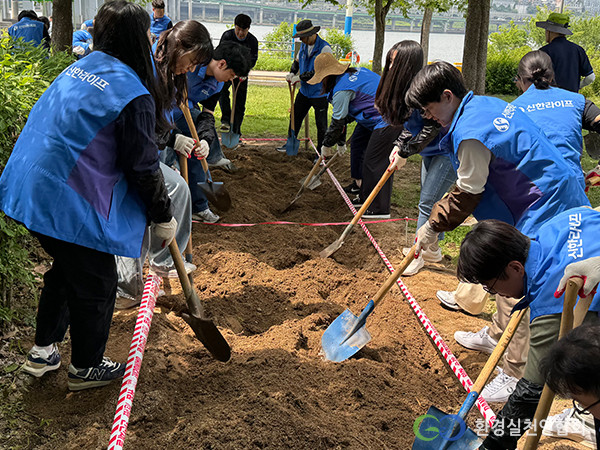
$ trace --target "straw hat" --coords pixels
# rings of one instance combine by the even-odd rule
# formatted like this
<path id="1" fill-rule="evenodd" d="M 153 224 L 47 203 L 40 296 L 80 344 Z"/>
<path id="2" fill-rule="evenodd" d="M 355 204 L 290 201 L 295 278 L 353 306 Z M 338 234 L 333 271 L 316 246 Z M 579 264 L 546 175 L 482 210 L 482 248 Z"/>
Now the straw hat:
<path id="1" fill-rule="evenodd" d="M 313 26 L 312 21 L 307 19 L 299 22 L 296 26 L 296 33 L 291 37 L 296 38 L 308 37 L 312 35 L 318 33 L 321 27 L 319 26 Z"/>
<path id="2" fill-rule="evenodd" d="M 536 26 L 547 30 L 553 32 L 565 35 L 573 35 L 572 31 L 568 29 L 569 23 L 569 17 L 567 14 L 559 13 L 551 13 L 546 21 L 536 22 Z"/>
<path id="3" fill-rule="evenodd" d="M 346 64 L 341 63 L 330 53 L 321 53 L 315 58 L 314 67 L 314 75 L 307 83 L 312 85 L 320 83 L 324 78 L 330 75 L 342 75 L 350 65 L 350 63 Z"/>

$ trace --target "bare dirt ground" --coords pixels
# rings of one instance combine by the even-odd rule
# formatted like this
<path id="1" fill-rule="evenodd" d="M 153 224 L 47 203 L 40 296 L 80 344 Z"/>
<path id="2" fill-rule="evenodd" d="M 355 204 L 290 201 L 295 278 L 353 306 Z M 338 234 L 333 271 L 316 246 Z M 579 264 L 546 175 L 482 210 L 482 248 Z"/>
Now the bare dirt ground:
<path id="1" fill-rule="evenodd" d="M 414 439 L 413 421 L 432 404 L 447 412 L 457 412 L 466 394 L 427 336 L 398 289 L 394 289 L 369 318 L 367 327 L 374 339 L 354 357 L 342 363 L 327 362 L 320 355 L 320 338 L 327 326 L 348 306 L 357 315 L 389 274 L 362 231 L 354 232 L 332 259 L 320 259 L 318 253 L 341 234 L 343 226 L 315 227 L 292 225 L 268 225 L 234 228 L 196 224 L 193 231 L 196 290 L 232 348 L 232 360 L 225 364 L 213 360 L 179 316 L 186 306 L 175 281 L 165 285 L 168 296 L 159 298 L 146 349 L 125 444 L 127 449 L 248 449 L 271 448 L 314 449 L 409 449 Z M 320 188 L 305 193 L 290 212 L 280 214 L 299 188 L 298 181 L 310 171 L 311 157 L 306 151 L 292 159 L 273 150 L 277 143 L 250 143 L 228 155 L 241 169 L 233 176 L 214 170 L 213 178 L 225 182 L 235 206 L 221 216 L 224 223 L 253 223 L 280 220 L 296 222 L 334 222 L 351 220 L 351 214 L 326 174 Z M 13 375 L 15 385 L 24 392 L 24 406 L 18 420 L 0 427 L 11 432 L 0 448 L 101 449 L 107 446 L 120 384 L 77 393 L 67 391 L 68 343 L 61 346 L 64 367 L 37 380 L 20 373 Z M 474 317 L 443 309 L 435 298 L 435 290 L 455 288 L 454 267 L 448 259 L 404 281 L 474 380 L 485 362 L 486 355 L 462 349 L 451 337 L 457 329 L 477 330 L 489 320 L 489 313 Z M 106 354 L 115 360 L 126 360 L 137 310 L 115 313 Z M 368 226 L 394 265 L 402 259 L 400 249 L 407 244 L 404 221 Z M 418 181 L 418 164 L 412 164 L 395 181 L 397 189 Z M 544 439 L 540 448 L 573 449 L 584 448 L 568 442 Z M 333 168 L 343 185 L 349 181 L 348 156 Z M 393 211 L 393 217 L 416 217 L 416 209 Z M 33 330 L 25 346 L 32 342 Z"/>

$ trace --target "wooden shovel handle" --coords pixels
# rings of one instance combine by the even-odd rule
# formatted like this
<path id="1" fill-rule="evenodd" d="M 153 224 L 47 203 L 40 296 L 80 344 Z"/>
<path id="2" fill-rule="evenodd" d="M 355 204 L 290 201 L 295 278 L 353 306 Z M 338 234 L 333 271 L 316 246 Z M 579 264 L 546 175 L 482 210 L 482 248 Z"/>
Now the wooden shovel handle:
<path id="1" fill-rule="evenodd" d="M 184 115 L 187 124 L 193 139 L 198 143 L 200 142 L 195 125 L 192 118 L 191 113 L 188 106 L 187 94 L 185 94 L 184 99 L 180 107 Z M 204 171 L 208 172 L 209 168 L 205 158 L 202 158 L 200 161 Z"/>
<path id="2" fill-rule="evenodd" d="M 382 299 L 394 285 L 410 264 L 414 259 L 416 245 L 413 245 L 403 260 L 398 268 L 391 274 L 380 288 L 373 298 L 374 303 L 374 307 L 378 305 Z"/>
<path id="3" fill-rule="evenodd" d="M 188 165 L 187 158 L 185 155 L 179 154 L 179 160 L 181 173 L 182 177 L 189 186 Z M 187 245 L 185 250 L 186 258 L 190 255 L 190 259 L 193 253 L 192 234 L 190 233 Z"/>
<path id="4" fill-rule="evenodd" d="M 585 180 L 585 184 L 588 186 L 592 186 L 595 185 L 600 182 L 600 177 L 598 177 L 594 176 L 596 177 L 590 177 L 590 178 Z"/>
<path id="5" fill-rule="evenodd" d="M 291 131 L 295 133 L 294 118 L 294 99 L 296 87 L 296 85 L 292 86 L 290 82 L 288 82 L 288 86 L 290 95 L 290 101 L 291 105 L 290 114 L 290 125 Z"/>
<path id="6" fill-rule="evenodd" d="M 356 224 L 367 210 L 370 205 L 379 192 L 393 173 L 394 171 L 390 171 L 389 165 L 381 178 L 368 197 L 362 206 L 352 220 L 350 224 L 351 226 L 350 228 Z"/>
<path id="7" fill-rule="evenodd" d="M 321 155 L 315 163 L 311 169 L 302 186 L 302 190 L 304 190 L 308 185 L 317 171 L 320 165 L 323 160 L 323 156 Z"/>
<path id="8" fill-rule="evenodd" d="M 169 249 L 177 271 L 179 278 L 190 312 L 194 315 L 200 317 L 203 315 L 202 307 L 198 302 L 190 301 L 193 297 L 192 285 L 188 277 L 182 257 L 176 241 L 174 238 L 169 245 Z"/>
<path id="9" fill-rule="evenodd" d="M 241 82 L 242 81 L 238 81 L 237 87 L 235 84 L 233 79 L 232 81 L 232 107 L 230 117 L 230 126 L 232 130 L 233 128 L 235 117 L 235 109 L 236 105 L 237 91 Z"/>
<path id="10" fill-rule="evenodd" d="M 541 421 L 547 419 L 555 394 L 547 385 L 544 385 L 543 391 L 534 416 L 531 429 L 529 430 L 523 450 L 533 450 L 537 448 L 541 434 L 542 429 L 539 425 Z M 573 310 L 577 301 L 577 295 L 583 284 L 582 278 L 572 278 L 568 281 L 565 295 L 564 304 L 561 319 L 559 335 L 559 340 L 573 328 L 574 316 Z"/>

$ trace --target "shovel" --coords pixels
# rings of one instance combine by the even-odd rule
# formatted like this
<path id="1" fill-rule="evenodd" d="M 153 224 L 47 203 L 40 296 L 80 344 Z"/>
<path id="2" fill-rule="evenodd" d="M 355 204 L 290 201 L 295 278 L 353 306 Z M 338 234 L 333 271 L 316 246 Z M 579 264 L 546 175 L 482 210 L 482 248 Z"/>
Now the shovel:
<path id="1" fill-rule="evenodd" d="M 235 148 L 239 143 L 240 138 L 240 134 L 233 132 L 235 111 L 236 103 L 237 92 L 239 87 L 242 81 L 238 81 L 237 86 L 232 80 L 232 108 L 230 118 L 230 131 L 226 133 L 221 135 L 221 142 L 226 148 L 231 149 Z"/>
<path id="2" fill-rule="evenodd" d="M 229 361 L 231 354 L 230 347 L 214 323 L 209 319 L 205 317 L 203 308 L 195 290 L 192 286 L 188 277 L 176 240 L 174 238 L 169 247 L 187 303 L 189 314 L 182 314 L 182 317 L 192 329 L 197 337 L 214 358 L 220 361 L 225 362 Z"/>
<path id="3" fill-rule="evenodd" d="M 327 258 L 340 249 L 343 244 L 345 239 L 352 229 L 360 219 L 364 213 L 365 213 L 372 202 L 394 171 L 388 167 L 379 181 L 362 206 L 339 238 L 322 251 L 320 252 L 319 256 L 323 258 Z"/>
<path id="4" fill-rule="evenodd" d="M 181 173 L 182 177 L 189 186 L 188 169 L 187 158 L 183 155 L 179 153 L 179 160 Z M 192 235 L 191 231 L 190 234 L 187 245 L 185 251 L 185 258 L 188 263 L 193 263 L 193 254 Z M 191 274 L 189 274 L 190 282 L 192 282 Z"/>
<path id="5" fill-rule="evenodd" d="M 462 405 L 457 415 L 447 414 L 434 406 L 430 407 L 425 415 L 419 417 L 414 426 L 416 437 L 412 447 L 413 450 L 465 450 L 478 449 L 482 442 L 476 433 L 467 427 L 464 419 L 477 400 L 481 391 L 487 382 L 510 342 L 527 309 L 525 308 L 513 314 L 502 336 L 471 389 L 466 399 Z"/>
<path id="6" fill-rule="evenodd" d="M 203 168 L 207 176 L 207 181 L 203 183 L 198 183 L 198 185 L 204 193 L 208 201 L 221 211 L 228 211 L 231 206 L 231 198 L 228 192 L 225 188 L 222 182 L 213 182 L 205 157 L 200 160 Z M 188 105 L 187 97 L 186 95 L 184 101 L 180 106 L 185 118 L 193 138 L 198 142 L 200 142 Z"/>
<path id="7" fill-rule="evenodd" d="M 372 313 L 375 307 L 384 297 L 414 259 L 415 249 L 414 245 L 407 254 L 397 270 L 391 274 L 381 287 L 374 297 L 367 305 L 358 317 L 353 314 L 348 308 L 333 321 L 325 331 L 322 337 L 321 344 L 326 359 L 335 362 L 340 362 L 346 360 L 357 352 L 371 340 L 371 336 L 365 326 L 367 317 Z"/>
<path id="8" fill-rule="evenodd" d="M 323 156 L 319 156 L 308 175 L 303 179 L 304 181 L 302 185 L 297 193 L 295 197 L 282 212 L 282 214 L 288 211 L 292 206 L 300 197 L 312 179 L 318 168 L 323 159 Z"/>
<path id="9" fill-rule="evenodd" d="M 296 85 L 292 86 L 290 82 L 288 82 L 288 86 L 290 94 L 291 105 L 290 116 L 290 135 L 287 139 L 285 146 L 287 155 L 294 156 L 298 154 L 300 141 L 296 138 L 296 133 L 294 127 L 294 100 Z"/>
<path id="10" fill-rule="evenodd" d="M 331 157 L 328 162 L 324 165 L 318 173 L 312 177 L 306 187 L 311 190 L 314 190 L 322 184 L 320 178 L 325 172 L 338 155 L 337 151 Z M 302 185 L 309 177 L 308 176 L 299 181 Z"/>
<path id="11" fill-rule="evenodd" d="M 560 339 L 574 327 L 579 326 L 582 322 L 593 298 L 592 293 L 585 298 L 580 299 L 574 313 L 573 309 L 577 300 L 577 294 L 583 284 L 582 278 L 570 278 L 566 289 L 558 339 Z M 545 383 L 532 423 L 532 426 L 528 432 L 525 444 L 523 450 L 531 450 L 536 449 L 541 435 L 542 427 L 538 425 L 545 421 L 549 413 L 555 394 Z"/>

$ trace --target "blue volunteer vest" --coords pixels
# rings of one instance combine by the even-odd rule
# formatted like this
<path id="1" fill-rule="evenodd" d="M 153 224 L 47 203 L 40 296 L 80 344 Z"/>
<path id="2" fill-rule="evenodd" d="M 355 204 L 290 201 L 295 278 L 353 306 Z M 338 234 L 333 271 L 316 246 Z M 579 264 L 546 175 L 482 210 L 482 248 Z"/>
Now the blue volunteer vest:
<path id="1" fill-rule="evenodd" d="M 536 89 L 533 84 L 525 92 L 511 103 L 516 106 L 530 117 L 543 131 L 548 138 L 561 153 L 577 177 L 583 187 L 585 187 L 584 175 L 581 165 L 581 158 L 583 149 L 582 136 L 582 120 L 585 103 L 585 99 L 583 95 L 562 89 L 553 87 L 546 89 Z"/>
<path id="2" fill-rule="evenodd" d="M 349 115 L 353 117 L 358 123 L 372 131 L 376 129 L 388 126 L 375 107 L 374 102 L 377 89 L 380 79 L 379 75 L 365 68 L 361 67 L 354 73 L 345 73 L 339 76 L 335 86 L 329 95 L 329 102 L 333 104 L 333 97 L 337 91 L 351 91 L 356 93 L 355 98 L 349 103 Z"/>
<path id="3" fill-rule="evenodd" d="M 151 22 L 150 29 L 151 33 L 155 35 L 158 38 L 163 31 L 167 30 L 167 27 L 171 19 L 166 15 L 160 18 L 154 18 L 154 13 L 150 14 Z"/>
<path id="4" fill-rule="evenodd" d="M 493 97 L 475 96 L 470 91 L 464 98 L 455 114 L 447 136 L 443 140 L 451 136 L 454 151 L 451 158 L 456 169 L 459 165 L 458 149 L 462 140 L 477 139 L 490 150 L 494 157 L 489 166 L 489 174 L 482 199 L 473 214 L 478 220 L 493 219 L 501 220 L 514 226 L 526 235 L 530 235 L 543 223 L 560 212 L 574 207 L 589 206 L 589 201 L 576 177 L 560 153 L 548 139 L 537 125 L 515 106 Z"/>
<path id="5" fill-rule="evenodd" d="M 304 43 L 302 44 L 298 54 L 299 70 L 299 74 L 309 71 L 314 71 L 314 60 L 321 52 L 323 48 L 330 45 L 326 41 L 322 39 L 317 34 L 317 36 L 314 46 L 309 56 L 308 51 L 308 46 Z M 324 97 L 327 95 L 321 93 L 322 83 L 311 85 L 305 81 L 301 81 L 300 92 L 308 98 L 317 98 Z"/>
<path id="6" fill-rule="evenodd" d="M 149 93 L 133 70 L 115 58 L 96 50 L 87 57 L 76 62 L 62 72 L 34 105 L 24 129 L 19 137 L 0 180 L 0 207 L 10 217 L 25 224 L 28 229 L 58 239 L 112 254 L 139 258 L 146 225 L 146 208 L 137 194 L 128 184 L 119 166 L 114 132 L 116 119 L 127 104 L 135 98 Z"/>
<path id="7" fill-rule="evenodd" d="M 557 314 L 563 311 L 564 295 L 559 298 L 554 298 L 554 293 L 567 265 L 587 258 L 600 256 L 600 241 L 597 236 L 600 228 L 600 213 L 590 208 L 575 208 L 563 212 L 550 219 L 538 228 L 532 238 L 528 256 L 525 265 L 526 278 L 524 282 L 524 289 L 525 297 L 514 309 L 522 309 L 529 304 L 530 310 L 530 321 L 542 315 Z M 600 295 L 596 295 L 589 310 L 595 312 L 600 311 Z"/>
<path id="8" fill-rule="evenodd" d="M 26 42 L 31 42 L 35 45 L 40 45 L 43 38 L 44 24 L 41 22 L 24 16 L 20 21 L 8 28 L 8 34 L 15 40 L 22 38 Z"/>
<path id="9" fill-rule="evenodd" d="M 194 71 L 187 74 L 188 105 L 191 109 L 197 107 L 197 103 L 204 101 L 222 90 L 224 83 L 222 82 L 218 82 L 215 77 L 206 75 L 207 66 L 200 66 L 198 65 Z M 173 112 L 173 117 L 175 121 L 179 120 L 183 114 L 177 106 Z"/>
<path id="10" fill-rule="evenodd" d="M 88 55 L 91 51 L 90 46 L 93 42 L 93 37 L 88 31 L 84 30 L 77 30 L 73 33 L 72 44 L 73 47 L 78 46 L 82 47 L 85 51 L 84 55 L 77 55 L 77 58 L 80 59 Z"/>

